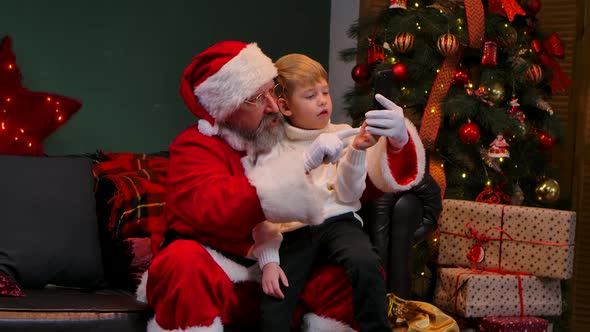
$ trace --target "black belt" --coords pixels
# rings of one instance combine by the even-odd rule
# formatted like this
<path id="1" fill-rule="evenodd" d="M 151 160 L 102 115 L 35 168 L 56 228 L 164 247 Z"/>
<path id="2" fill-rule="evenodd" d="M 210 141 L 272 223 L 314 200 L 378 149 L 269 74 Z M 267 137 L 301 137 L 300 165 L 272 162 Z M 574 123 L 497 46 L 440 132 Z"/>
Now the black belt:
<path id="1" fill-rule="evenodd" d="M 222 255 L 227 258 L 243 266 L 249 267 L 257 263 L 258 261 L 247 258 L 233 254 L 227 252 L 210 246 L 209 247 Z M 173 230 L 168 229 L 165 234 L 160 250 L 164 249 L 166 247 L 176 240 L 182 239 L 183 240 L 190 240 L 197 241 L 193 239 L 182 235 Z"/>

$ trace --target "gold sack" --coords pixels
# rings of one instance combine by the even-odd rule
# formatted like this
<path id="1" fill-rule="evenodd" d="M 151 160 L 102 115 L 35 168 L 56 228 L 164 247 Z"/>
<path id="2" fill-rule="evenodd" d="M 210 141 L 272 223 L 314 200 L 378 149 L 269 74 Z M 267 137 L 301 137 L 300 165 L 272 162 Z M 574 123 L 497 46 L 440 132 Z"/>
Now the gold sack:
<path id="1" fill-rule="evenodd" d="M 420 332 L 424 331 L 439 332 L 460 332 L 459 326 L 453 318 L 443 312 L 438 308 L 430 303 L 406 300 L 400 298 L 391 293 L 387 294 L 389 306 L 388 317 L 393 332 Z"/>

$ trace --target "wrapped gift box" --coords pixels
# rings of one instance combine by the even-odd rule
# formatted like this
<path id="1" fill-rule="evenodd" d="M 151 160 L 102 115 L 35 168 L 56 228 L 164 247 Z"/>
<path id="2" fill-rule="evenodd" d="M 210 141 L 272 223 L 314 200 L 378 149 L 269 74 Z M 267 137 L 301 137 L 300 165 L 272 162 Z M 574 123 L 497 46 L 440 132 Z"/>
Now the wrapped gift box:
<path id="1" fill-rule="evenodd" d="M 479 271 L 463 268 L 439 268 L 434 300 L 434 304 L 444 310 L 456 313 L 464 317 L 498 317 L 521 316 L 559 316 L 562 311 L 561 283 L 558 279 L 543 278 L 531 276 Z"/>
<path id="2" fill-rule="evenodd" d="M 438 264 L 445 266 L 453 266 L 474 267 L 484 269 L 499 269 L 512 272 L 526 272 L 536 276 L 563 279 L 571 278 L 573 271 L 574 243 L 576 218 L 575 212 L 571 211 L 493 204 L 459 200 L 445 199 L 443 205 L 443 210 L 439 221 L 440 241 Z"/>
<path id="3" fill-rule="evenodd" d="M 481 319 L 479 326 L 480 332 L 549 332 L 549 322 L 544 319 L 536 317 L 486 317 Z"/>

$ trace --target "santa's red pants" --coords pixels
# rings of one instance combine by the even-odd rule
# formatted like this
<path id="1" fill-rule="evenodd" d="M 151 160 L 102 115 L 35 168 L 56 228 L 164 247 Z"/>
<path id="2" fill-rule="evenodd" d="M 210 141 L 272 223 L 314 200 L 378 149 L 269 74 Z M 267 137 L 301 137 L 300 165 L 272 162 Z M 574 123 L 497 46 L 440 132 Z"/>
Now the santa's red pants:
<path id="1" fill-rule="evenodd" d="M 164 330 L 184 330 L 196 327 L 208 327 L 213 325 L 216 318 L 220 318 L 223 326 L 253 326 L 258 318 L 258 301 L 262 293 L 260 285 L 253 281 L 247 281 L 234 283 L 216 262 L 202 245 L 192 240 L 177 240 L 157 254 L 149 268 L 147 287 L 147 301 L 155 309 L 155 318 L 157 325 Z M 295 315 L 295 324 L 300 324 L 304 314 L 309 313 L 343 323 L 358 331 L 353 312 L 351 287 L 344 269 L 336 265 L 328 265 L 316 268 L 307 282 Z"/>

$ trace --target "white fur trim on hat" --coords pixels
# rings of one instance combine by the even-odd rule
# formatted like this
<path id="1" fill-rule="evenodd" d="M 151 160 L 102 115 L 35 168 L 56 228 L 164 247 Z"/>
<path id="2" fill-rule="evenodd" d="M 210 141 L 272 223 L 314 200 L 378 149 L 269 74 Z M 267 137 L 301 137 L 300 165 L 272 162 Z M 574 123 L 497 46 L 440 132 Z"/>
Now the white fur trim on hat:
<path id="1" fill-rule="evenodd" d="M 305 332 L 355 332 L 355 330 L 346 324 L 342 322 L 329 318 L 319 316 L 313 313 L 308 313 L 304 315 L 303 320 L 302 331 Z"/>
<path id="2" fill-rule="evenodd" d="M 256 43 L 250 43 L 216 72 L 194 88 L 194 93 L 198 98 L 200 103 L 215 120 L 223 120 L 238 108 L 244 100 L 253 95 L 262 86 L 270 81 L 277 76 L 277 70 L 270 58 L 263 53 Z"/>
<path id="3" fill-rule="evenodd" d="M 198 131 L 207 136 L 212 137 L 218 134 L 219 130 L 219 127 L 216 122 L 212 127 L 208 120 L 200 119 L 198 122 Z"/>
<path id="4" fill-rule="evenodd" d="M 370 179 L 377 188 L 384 192 L 395 192 L 409 189 L 421 181 L 424 175 L 425 169 L 425 151 L 422 142 L 416 129 L 409 119 L 405 119 L 410 141 L 412 141 L 415 147 L 417 158 L 417 174 L 415 179 L 409 183 L 404 185 L 398 183 L 396 179 L 392 176 L 387 153 L 387 141 L 386 137 L 381 137 L 375 145 L 367 150 L 367 173 Z"/>
<path id="5" fill-rule="evenodd" d="M 181 329 L 167 330 L 163 328 L 158 324 L 154 318 L 149 321 L 147 325 L 147 332 L 223 332 L 223 326 L 220 317 L 216 317 L 213 322 L 210 326 L 206 326 L 200 327 L 202 326 L 189 327 L 185 329 Z"/>

